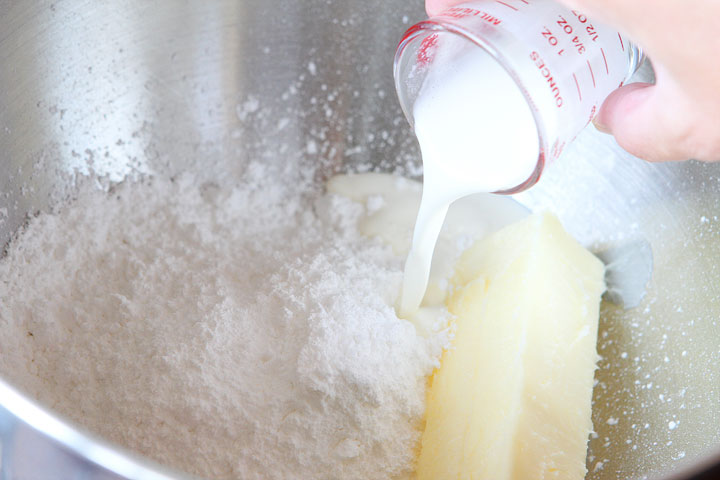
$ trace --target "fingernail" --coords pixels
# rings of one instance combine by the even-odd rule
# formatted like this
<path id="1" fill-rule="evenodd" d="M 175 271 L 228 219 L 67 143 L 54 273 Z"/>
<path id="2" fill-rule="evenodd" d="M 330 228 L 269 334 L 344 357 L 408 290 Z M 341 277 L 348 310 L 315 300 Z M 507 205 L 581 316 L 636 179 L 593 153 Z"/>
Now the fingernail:
<path id="1" fill-rule="evenodd" d="M 593 121 L 593 123 L 596 129 L 601 132 L 607 134 L 611 134 L 610 128 L 604 123 L 602 121 L 601 116 L 597 116 Z"/>

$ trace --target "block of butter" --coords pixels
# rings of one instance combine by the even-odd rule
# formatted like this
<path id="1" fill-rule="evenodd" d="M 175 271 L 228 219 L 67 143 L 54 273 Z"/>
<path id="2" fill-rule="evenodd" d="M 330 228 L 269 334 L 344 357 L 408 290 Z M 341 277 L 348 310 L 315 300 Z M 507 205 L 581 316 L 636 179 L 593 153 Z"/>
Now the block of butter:
<path id="1" fill-rule="evenodd" d="M 448 307 L 455 316 L 456 328 L 453 344 L 443 355 L 440 367 L 431 378 L 427 399 L 426 422 L 417 469 L 419 480 L 460 479 L 495 480 L 584 479 L 588 438 L 592 430 L 591 407 L 594 374 L 597 359 L 596 346 L 600 298 L 605 289 L 603 264 L 570 236 L 555 217 L 549 214 L 538 214 L 512 225 L 480 241 L 463 254 L 457 265 Z"/>

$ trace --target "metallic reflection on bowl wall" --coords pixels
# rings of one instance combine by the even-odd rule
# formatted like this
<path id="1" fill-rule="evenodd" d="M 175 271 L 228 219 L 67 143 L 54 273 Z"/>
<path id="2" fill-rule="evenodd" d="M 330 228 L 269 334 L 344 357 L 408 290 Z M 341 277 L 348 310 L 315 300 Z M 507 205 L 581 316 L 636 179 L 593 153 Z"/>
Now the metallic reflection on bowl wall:
<path id="1" fill-rule="evenodd" d="M 200 164 L 210 180 L 241 173 L 247 158 L 266 158 L 270 161 L 319 160 L 327 167 L 340 168 L 345 164 L 395 166 L 399 158 L 418 160 L 413 139 L 397 104 L 391 75 L 394 46 L 409 22 L 419 20 L 422 10 L 404 5 L 379 2 L 287 2 L 183 2 L 93 2 L 71 1 L 27 3 L 2 2 L 0 49 L 0 110 L 2 159 L 9 174 L 0 179 L 0 190 L 10 195 L 9 219 L 0 229 L 0 242 L 17 228 L 25 214 L 47 206 L 48 196 L 64 190 L 77 173 L 86 173 L 89 168 L 112 181 L 147 172 L 177 172 Z M 307 148 L 312 141 L 318 148 Z"/>
<path id="2" fill-rule="evenodd" d="M 320 189 L 323 179 L 336 171 L 377 169 L 417 175 L 420 155 L 395 97 L 391 65 L 395 46 L 406 27 L 424 17 L 421 2 L 371 0 L 364 2 L 309 0 L 182 2 L 99 1 L 13 2 L 0 0 L 0 159 L 4 172 L 0 177 L 0 243 L 6 243 L 27 217 L 70 195 L 91 170 L 100 186 L 145 174 L 172 175 L 185 170 L 198 171 L 202 181 L 223 185 L 240 177 L 250 158 L 277 165 L 297 162 Z M 720 257 L 720 165 L 684 164 L 650 165 L 623 153 L 610 138 L 588 128 L 535 187 L 518 198 L 532 208 L 554 210 L 582 243 L 598 248 L 631 238 L 646 238 L 652 245 L 656 269 L 643 305 L 629 312 L 604 304 L 599 343 L 600 362 L 595 393 L 594 421 L 597 434 L 590 442 L 589 479 L 634 478 L 661 475 L 720 447 L 720 272 L 716 265 Z M 0 408 L 0 439 L 7 446 L 19 421 Z"/>

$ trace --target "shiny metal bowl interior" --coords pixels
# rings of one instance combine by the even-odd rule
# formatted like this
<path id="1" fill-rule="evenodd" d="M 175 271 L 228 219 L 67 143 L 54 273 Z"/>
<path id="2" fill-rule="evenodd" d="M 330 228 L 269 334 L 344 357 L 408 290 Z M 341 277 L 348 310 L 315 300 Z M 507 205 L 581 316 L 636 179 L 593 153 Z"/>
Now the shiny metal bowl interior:
<path id="1" fill-rule="evenodd" d="M 303 162 L 319 184 L 334 172 L 375 169 L 416 175 L 420 174 L 417 146 L 395 98 L 392 75 L 393 51 L 405 28 L 424 17 L 421 1 L 273 0 L 156 2 L 64 0 L 21 2 L 0 1 L 0 244 L 5 244 L 28 218 L 69 197 L 90 171 L 99 186 L 148 174 L 171 175 L 190 168 L 221 184 L 242 175 L 247 158 L 262 158 L 269 162 Z M 598 348 L 601 356 L 594 399 L 595 436 L 590 440 L 589 479 L 664 478 L 688 478 L 688 472 L 720 461 L 720 222 L 720 165 L 689 163 L 650 165 L 623 153 L 609 137 L 587 129 L 558 163 L 548 169 L 539 185 L 517 198 L 533 209 L 552 209 L 579 240 L 596 249 L 629 238 L 645 238 L 652 244 L 656 264 L 646 300 L 631 312 L 604 304 Z M 53 472 L 83 472 L 91 478 L 169 478 L 162 473 L 76 431 L 0 382 L 0 466 L 5 478 L 33 474 L 33 478 L 51 478 Z"/>

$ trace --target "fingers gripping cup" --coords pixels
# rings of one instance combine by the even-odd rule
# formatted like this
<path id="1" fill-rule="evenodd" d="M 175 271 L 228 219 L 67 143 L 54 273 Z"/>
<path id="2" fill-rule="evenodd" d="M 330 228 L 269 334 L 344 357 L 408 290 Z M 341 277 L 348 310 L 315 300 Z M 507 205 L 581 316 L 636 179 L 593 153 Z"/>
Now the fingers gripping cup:
<path id="1" fill-rule="evenodd" d="M 496 162 L 496 168 L 474 171 L 467 158 L 457 160 L 466 164 L 452 168 L 463 172 L 456 181 L 466 184 L 467 194 L 476 191 L 495 191 L 499 193 L 514 193 L 528 188 L 538 181 L 546 164 L 559 157 L 564 148 L 593 118 L 608 95 L 627 80 L 637 70 L 643 59 L 641 50 L 616 31 L 589 19 L 579 12 L 567 9 L 547 0 L 480 0 L 456 6 L 412 27 L 406 32 L 397 50 L 394 69 L 397 92 L 404 111 L 420 140 L 424 158 L 428 158 L 422 137 L 434 135 L 423 130 L 448 129 L 445 156 L 456 156 L 448 146 L 500 158 L 483 159 L 485 163 Z M 489 148 L 493 142 L 498 142 L 498 148 Z M 456 121 L 440 119 L 443 115 Z"/>

